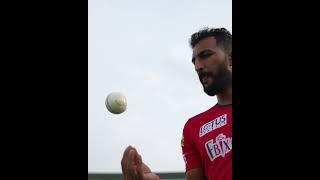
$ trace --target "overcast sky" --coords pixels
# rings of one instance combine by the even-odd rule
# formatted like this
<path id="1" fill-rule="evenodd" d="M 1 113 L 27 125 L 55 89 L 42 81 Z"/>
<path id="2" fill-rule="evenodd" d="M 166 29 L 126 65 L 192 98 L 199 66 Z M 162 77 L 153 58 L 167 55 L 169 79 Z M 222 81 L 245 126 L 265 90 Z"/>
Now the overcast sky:
<path id="1" fill-rule="evenodd" d="M 182 156 L 180 144 L 184 124 L 191 117 L 210 108 L 217 102 L 216 97 L 210 97 L 205 94 L 191 62 L 192 51 L 187 43 L 191 34 L 206 26 L 211 27 L 224 27 L 232 32 L 232 0 L 89 0 L 88 37 L 88 49 L 89 53 L 88 62 L 88 92 L 88 172 L 122 172 L 120 163 L 124 149 L 129 145 L 135 146 L 142 156 L 144 162 L 150 166 L 151 170 L 156 172 L 173 171 L 184 171 L 184 162 Z M 128 103 L 127 109 L 123 114 L 115 115 L 108 112 L 104 104 L 106 96 L 112 92 L 121 92 L 126 95 Z"/>

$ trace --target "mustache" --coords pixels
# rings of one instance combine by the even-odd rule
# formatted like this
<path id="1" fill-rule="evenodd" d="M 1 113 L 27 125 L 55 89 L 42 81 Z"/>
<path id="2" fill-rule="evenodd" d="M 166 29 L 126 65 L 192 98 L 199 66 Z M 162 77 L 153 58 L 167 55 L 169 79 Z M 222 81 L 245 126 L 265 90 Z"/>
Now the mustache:
<path id="1" fill-rule="evenodd" d="M 203 77 L 208 76 L 212 76 L 214 75 L 210 72 L 199 72 L 198 75 L 200 80 L 202 80 Z"/>

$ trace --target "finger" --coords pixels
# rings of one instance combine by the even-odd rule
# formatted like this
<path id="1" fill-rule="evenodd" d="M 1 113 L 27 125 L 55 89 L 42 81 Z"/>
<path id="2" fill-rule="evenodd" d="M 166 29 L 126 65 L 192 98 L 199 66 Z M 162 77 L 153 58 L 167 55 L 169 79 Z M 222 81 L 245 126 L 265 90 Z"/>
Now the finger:
<path id="1" fill-rule="evenodd" d="M 142 156 L 137 152 L 135 148 L 133 148 L 136 152 L 137 156 L 136 154 L 136 163 L 140 171 L 140 168 L 142 172 L 145 173 L 150 173 L 151 171 L 149 167 L 145 164 L 144 164 L 142 160 Z"/>
<path id="2" fill-rule="evenodd" d="M 128 146 L 124 152 L 121 162 L 122 170 L 124 174 L 126 173 L 127 169 L 126 169 L 128 161 L 129 152 L 132 148 L 132 146 Z"/>
<path id="3" fill-rule="evenodd" d="M 135 174 L 136 170 L 136 164 L 134 160 L 135 156 L 135 151 L 132 149 L 130 149 L 127 162 L 126 167 L 126 168 L 131 176 L 133 176 Z"/>
<path id="4" fill-rule="evenodd" d="M 143 172 L 146 173 L 151 173 L 151 169 L 144 163 L 142 161 Z"/>
<path id="5" fill-rule="evenodd" d="M 127 154 L 125 166 L 126 176 L 127 174 L 128 180 L 133 180 L 133 178 L 134 178 L 132 173 L 134 170 L 133 164 L 131 164 L 130 158 L 132 153 L 132 149 L 130 149 Z"/>
<path id="6" fill-rule="evenodd" d="M 143 177 L 144 171 L 143 167 L 142 158 L 139 154 L 136 155 L 137 163 L 137 172 L 139 177 Z"/>
<path id="7" fill-rule="evenodd" d="M 135 154 L 134 152 L 134 154 L 135 158 L 134 156 L 136 168 L 136 172 L 135 172 L 137 177 L 135 177 L 139 180 L 142 180 L 144 175 L 143 165 L 142 160 L 142 158 L 138 153 L 136 149 L 134 149 Z"/>
<path id="8" fill-rule="evenodd" d="M 132 147 L 130 146 L 128 146 L 125 150 L 123 154 L 122 161 L 120 162 L 125 162 L 127 158 L 128 154 L 131 148 L 132 150 Z"/>
<path id="9" fill-rule="evenodd" d="M 138 163 L 138 158 L 139 154 L 135 148 L 133 146 L 132 150 L 133 150 L 135 155 L 134 156 L 134 160 L 137 165 Z"/>
<path id="10" fill-rule="evenodd" d="M 142 159 L 141 155 L 137 154 L 136 157 L 136 162 L 138 166 L 142 166 Z"/>
<path id="11" fill-rule="evenodd" d="M 129 161 L 131 165 L 132 164 L 136 165 L 136 159 L 135 161 L 137 153 L 136 152 L 134 149 L 130 149 L 129 153 L 127 154 L 129 154 L 128 157 L 128 163 Z"/>
<path id="12" fill-rule="evenodd" d="M 121 164 L 123 174 L 127 173 L 126 172 L 126 170 L 125 170 L 127 159 L 129 149 L 130 151 L 130 146 L 126 148 L 124 152 L 122 157 Z"/>

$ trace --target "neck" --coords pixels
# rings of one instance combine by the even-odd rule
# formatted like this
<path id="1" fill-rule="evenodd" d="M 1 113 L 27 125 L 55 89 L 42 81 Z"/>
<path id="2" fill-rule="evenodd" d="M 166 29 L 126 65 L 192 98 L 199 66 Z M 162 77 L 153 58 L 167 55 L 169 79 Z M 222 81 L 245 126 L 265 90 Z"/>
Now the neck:
<path id="1" fill-rule="evenodd" d="M 219 106 L 220 105 L 227 105 L 232 104 L 232 87 L 228 88 L 222 93 L 220 94 L 217 94 L 217 98 Z"/>

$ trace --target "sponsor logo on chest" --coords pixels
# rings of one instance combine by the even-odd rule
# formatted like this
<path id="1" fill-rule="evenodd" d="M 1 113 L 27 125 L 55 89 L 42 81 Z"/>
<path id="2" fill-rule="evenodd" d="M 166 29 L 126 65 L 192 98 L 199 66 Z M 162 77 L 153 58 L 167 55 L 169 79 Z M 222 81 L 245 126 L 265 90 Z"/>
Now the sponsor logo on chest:
<path id="1" fill-rule="evenodd" d="M 210 159 L 212 161 L 218 157 L 222 156 L 223 157 L 232 150 L 232 137 L 225 137 L 227 136 L 221 133 L 216 138 L 214 143 L 213 139 L 210 140 L 205 143 L 205 148 Z"/>
<path id="2" fill-rule="evenodd" d="M 199 137 L 201 137 L 209 133 L 210 132 L 219 128 L 226 125 L 227 123 L 227 114 L 223 114 L 225 115 L 222 115 L 207 123 L 202 126 L 199 131 Z"/>

